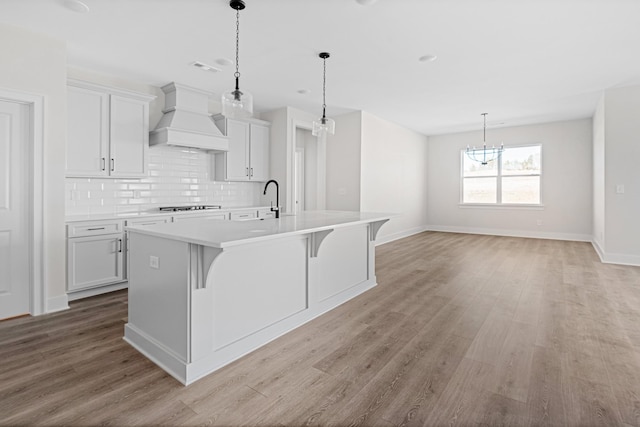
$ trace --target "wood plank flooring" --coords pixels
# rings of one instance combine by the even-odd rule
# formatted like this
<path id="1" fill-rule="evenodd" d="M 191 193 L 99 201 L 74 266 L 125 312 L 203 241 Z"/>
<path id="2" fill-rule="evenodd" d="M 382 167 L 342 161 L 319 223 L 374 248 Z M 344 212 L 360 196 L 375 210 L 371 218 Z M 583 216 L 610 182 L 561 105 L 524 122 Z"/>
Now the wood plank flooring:
<path id="1" fill-rule="evenodd" d="M 376 267 L 379 286 L 186 388 L 121 340 L 127 315 L 127 291 L 71 302 L 71 310 L 39 317 L 23 317 L 0 322 L 0 425 L 264 425 L 381 426 L 446 425 L 477 426 L 560 426 L 623 425 L 640 426 L 640 268 L 601 264 L 589 243 L 427 232 L 377 247 Z"/>

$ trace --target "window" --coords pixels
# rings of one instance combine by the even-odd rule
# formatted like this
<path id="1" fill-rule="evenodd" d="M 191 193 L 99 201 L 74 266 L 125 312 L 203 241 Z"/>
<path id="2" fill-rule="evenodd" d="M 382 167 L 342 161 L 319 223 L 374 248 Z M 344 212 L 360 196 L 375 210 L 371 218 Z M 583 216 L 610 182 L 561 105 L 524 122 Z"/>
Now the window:
<path id="1" fill-rule="evenodd" d="M 462 149 L 462 204 L 482 204 L 535 205 L 541 203 L 540 189 L 541 175 L 541 144 L 517 147 L 506 147 L 501 156 L 485 165 L 470 159 Z"/>

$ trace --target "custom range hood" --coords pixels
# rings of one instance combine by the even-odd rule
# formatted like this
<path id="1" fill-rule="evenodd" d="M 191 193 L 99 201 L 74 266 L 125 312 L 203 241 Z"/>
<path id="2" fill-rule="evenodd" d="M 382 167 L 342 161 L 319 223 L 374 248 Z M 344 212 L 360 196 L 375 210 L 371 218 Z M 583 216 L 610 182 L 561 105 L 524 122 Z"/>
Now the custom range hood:
<path id="1" fill-rule="evenodd" d="M 193 148 L 210 151 L 228 151 L 228 138 L 224 136 L 212 120 L 208 112 L 208 104 L 211 93 L 173 82 L 162 87 L 165 94 L 165 107 L 163 116 L 154 130 L 150 132 L 149 142 L 151 146 L 160 144 Z"/>

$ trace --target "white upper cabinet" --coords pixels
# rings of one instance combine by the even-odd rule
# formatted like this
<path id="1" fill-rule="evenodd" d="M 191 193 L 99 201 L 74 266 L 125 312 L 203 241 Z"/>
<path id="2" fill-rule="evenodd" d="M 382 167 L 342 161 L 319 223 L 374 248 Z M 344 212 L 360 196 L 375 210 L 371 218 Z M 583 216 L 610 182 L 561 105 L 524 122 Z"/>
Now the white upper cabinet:
<path id="1" fill-rule="evenodd" d="M 106 164 L 109 153 L 109 129 L 108 125 L 109 115 L 109 94 L 68 86 L 68 121 L 67 160 L 66 171 L 68 176 L 108 176 L 109 172 Z"/>
<path id="2" fill-rule="evenodd" d="M 214 171 L 215 179 L 219 181 L 265 181 L 269 179 L 269 123 L 255 119 L 247 120 L 228 119 L 217 114 L 214 118 L 216 124 L 229 139 L 229 151 L 214 155 Z"/>
<path id="3" fill-rule="evenodd" d="M 146 175 L 146 154 L 148 149 L 149 129 L 149 102 L 156 97 L 153 96 L 109 88 L 75 80 L 68 80 L 68 121 L 67 164 L 66 175 L 80 177 L 141 177 Z"/>
<path id="4" fill-rule="evenodd" d="M 253 124 L 253 122 L 250 126 L 251 143 L 250 146 L 250 171 L 251 179 L 255 181 L 267 181 L 269 178 L 269 154 L 270 150 L 269 143 L 269 126 Z"/>

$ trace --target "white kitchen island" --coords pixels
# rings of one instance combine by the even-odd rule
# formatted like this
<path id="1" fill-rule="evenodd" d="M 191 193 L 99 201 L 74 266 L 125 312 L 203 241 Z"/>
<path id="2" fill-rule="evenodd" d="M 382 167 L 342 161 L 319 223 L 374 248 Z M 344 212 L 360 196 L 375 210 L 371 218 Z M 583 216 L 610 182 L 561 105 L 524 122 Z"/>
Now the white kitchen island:
<path id="1" fill-rule="evenodd" d="M 376 285 L 374 243 L 378 230 L 393 215 L 359 212 L 315 211 L 274 219 L 234 222 L 211 221 L 206 219 L 139 227 L 128 227 L 129 299 L 129 312 L 124 339 L 142 353 L 184 384 L 189 384 L 367 290 Z"/>

